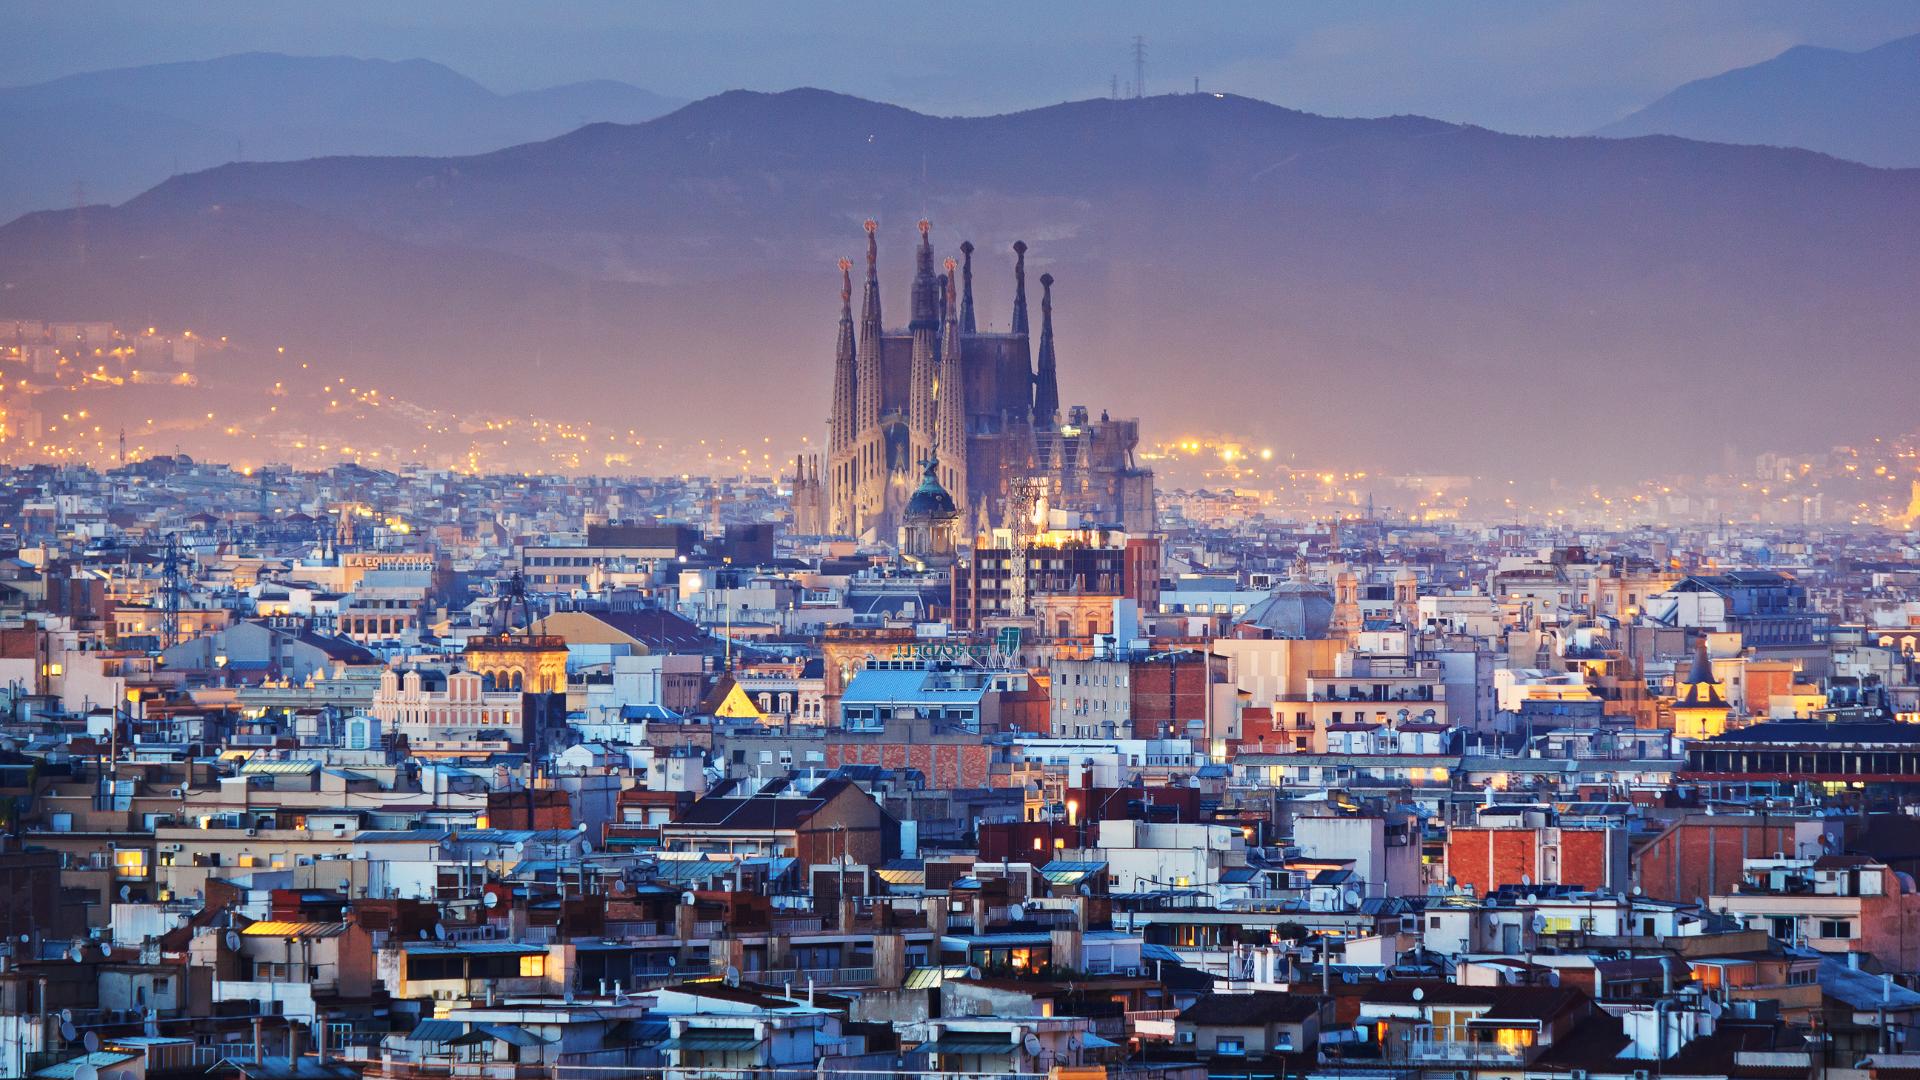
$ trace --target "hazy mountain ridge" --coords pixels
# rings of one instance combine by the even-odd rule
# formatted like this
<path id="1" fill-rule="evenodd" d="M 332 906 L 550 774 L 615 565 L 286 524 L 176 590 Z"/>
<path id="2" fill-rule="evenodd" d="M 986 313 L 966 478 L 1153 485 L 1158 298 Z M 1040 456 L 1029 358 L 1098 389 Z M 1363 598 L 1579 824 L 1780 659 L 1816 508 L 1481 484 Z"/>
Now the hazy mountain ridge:
<path id="1" fill-rule="evenodd" d="M 1064 398 L 1146 417 L 1149 433 L 1172 437 L 1184 427 L 1257 431 L 1283 447 L 1437 471 L 1551 470 L 1572 455 L 1581 474 L 1674 469 L 1676 456 L 1712 456 L 1762 423 L 1776 442 L 1787 425 L 1818 446 L 1908 422 L 1900 395 L 1875 391 L 1906 380 L 1920 307 L 1920 172 L 1875 170 L 1812 153 L 1656 139 L 1528 139 L 1417 118 L 1338 120 L 1212 95 L 1081 102 L 990 118 L 945 119 L 817 91 L 723 94 L 638 126 L 594 125 L 551 140 L 465 158 L 340 158 L 223 167 L 173 179 L 119 208 L 86 210 L 87 262 L 75 256 L 73 213 L 35 215 L 0 231 L 0 314 L 108 314 L 294 342 L 415 399 L 475 408 L 520 402 L 684 436 L 722 415 L 759 433 L 820 435 L 839 282 L 832 259 L 859 253 L 862 218 L 882 220 L 882 275 L 892 322 L 904 311 L 914 218 L 931 216 L 942 255 L 972 238 L 982 322 L 1005 324 L 1012 239 L 1029 240 L 1031 274 L 1055 273 Z M 1848 401 L 1847 410 L 1802 411 L 1821 392 Z"/>
<path id="2" fill-rule="evenodd" d="M 1639 111 L 1594 133 L 1609 137 L 1667 134 L 1714 142 L 1799 147 L 1881 167 L 1920 167 L 1920 34 L 1858 52 L 1798 45 L 1767 61 L 1685 84 Z"/>
<path id="3" fill-rule="evenodd" d="M 544 138 L 596 121 L 637 122 L 663 114 L 682 103 L 621 82 L 595 81 L 502 95 L 437 63 L 252 53 L 207 60 L 152 65 L 78 74 L 28 86 L 0 88 L 0 128 L 25 141 L 0 161 L 0 217 L 73 204 L 76 183 L 90 199 L 118 202 L 172 175 L 235 160 L 297 160 L 332 154 L 467 154 Z"/>

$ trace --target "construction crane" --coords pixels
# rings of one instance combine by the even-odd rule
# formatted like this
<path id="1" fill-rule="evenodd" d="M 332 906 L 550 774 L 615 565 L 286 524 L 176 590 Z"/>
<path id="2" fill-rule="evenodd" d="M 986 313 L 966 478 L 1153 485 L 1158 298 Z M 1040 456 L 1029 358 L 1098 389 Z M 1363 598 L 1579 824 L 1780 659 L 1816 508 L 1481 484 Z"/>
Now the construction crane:
<path id="1" fill-rule="evenodd" d="M 160 640 L 162 650 L 170 648 L 180 641 L 180 617 L 181 599 L 186 587 L 184 565 L 177 534 L 169 534 L 163 558 L 161 587 L 162 617 Z"/>

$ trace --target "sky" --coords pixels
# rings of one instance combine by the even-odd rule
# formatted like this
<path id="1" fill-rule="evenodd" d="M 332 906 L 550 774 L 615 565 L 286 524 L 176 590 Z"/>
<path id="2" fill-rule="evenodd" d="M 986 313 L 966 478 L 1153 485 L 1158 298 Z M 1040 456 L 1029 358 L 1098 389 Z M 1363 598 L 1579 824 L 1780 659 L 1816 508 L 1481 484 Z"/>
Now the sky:
<path id="1" fill-rule="evenodd" d="M 1526 134 L 1579 134 L 1624 116 L 1684 82 L 1764 60 L 1798 43 L 1857 50 L 1920 31 L 1920 5 L 1907 0 L 1609 0 L 1364 3 L 1356 0 L 1188 3 L 1111 2 L 902 4 L 888 0 L 806 3 L 777 0 L 687 4 L 626 0 L 331 0 L 319 4 L 246 0 L 63 0 L 0 0 L 0 37 L 9 41 L 7 82 L 21 84 L 103 68 L 261 51 L 440 61 L 500 92 L 595 78 L 619 79 L 671 96 L 698 97 L 736 88 L 771 90 L 813 85 L 946 115 L 994 113 L 1103 94 L 1132 80 L 1131 42 L 1145 36 L 1148 93 L 1204 88 L 1242 94 L 1339 117 L 1417 114 Z"/>

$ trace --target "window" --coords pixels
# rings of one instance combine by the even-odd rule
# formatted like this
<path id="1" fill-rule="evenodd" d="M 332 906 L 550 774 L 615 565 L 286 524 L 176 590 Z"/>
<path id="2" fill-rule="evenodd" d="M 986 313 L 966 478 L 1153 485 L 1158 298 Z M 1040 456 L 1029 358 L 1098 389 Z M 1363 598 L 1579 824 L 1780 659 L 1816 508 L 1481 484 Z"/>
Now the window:
<path id="1" fill-rule="evenodd" d="M 1854 935 L 1851 920 L 1830 920 L 1824 919 L 1819 922 L 1818 936 L 1824 939 L 1851 939 Z"/>
<path id="2" fill-rule="evenodd" d="M 524 977 L 544 977 L 545 971 L 545 955 L 522 955 L 519 962 L 519 976 Z"/>
<path id="3" fill-rule="evenodd" d="M 1221 1037 L 1215 1041 L 1215 1053 L 1223 1055 L 1244 1055 L 1245 1051 L 1244 1040 L 1239 1037 Z"/>

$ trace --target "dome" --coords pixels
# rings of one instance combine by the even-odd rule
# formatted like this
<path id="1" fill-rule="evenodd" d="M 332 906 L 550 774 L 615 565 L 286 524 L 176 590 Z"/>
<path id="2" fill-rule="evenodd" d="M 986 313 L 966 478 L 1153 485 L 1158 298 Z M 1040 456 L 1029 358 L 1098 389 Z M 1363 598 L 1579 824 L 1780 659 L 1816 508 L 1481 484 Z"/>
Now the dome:
<path id="1" fill-rule="evenodd" d="M 1330 592 L 1321 586 L 1299 581 L 1288 581 L 1277 586 L 1267 598 L 1255 604 L 1237 621 L 1238 625 L 1249 626 L 1267 630 L 1276 638 L 1307 640 L 1324 639 L 1328 637 L 1334 614 L 1334 601 Z"/>
<path id="2" fill-rule="evenodd" d="M 924 463 L 923 479 L 906 504 L 905 513 L 907 517 L 949 517 L 957 515 L 957 508 L 953 498 L 939 482 L 936 473 L 938 463 L 937 458 L 931 458 Z"/>

